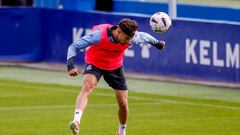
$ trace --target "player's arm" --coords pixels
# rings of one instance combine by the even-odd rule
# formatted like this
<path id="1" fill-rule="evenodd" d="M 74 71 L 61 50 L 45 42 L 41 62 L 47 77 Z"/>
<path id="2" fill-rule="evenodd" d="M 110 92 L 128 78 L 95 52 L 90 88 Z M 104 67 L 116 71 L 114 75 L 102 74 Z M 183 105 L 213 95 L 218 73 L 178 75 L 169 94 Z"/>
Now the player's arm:
<path id="1" fill-rule="evenodd" d="M 148 43 L 160 50 L 164 48 L 165 46 L 165 41 L 156 39 L 156 38 L 147 33 L 143 32 L 136 31 L 136 32 L 132 40 L 132 42 L 136 43 L 137 44 L 144 43 Z"/>
<path id="2" fill-rule="evenodd" d="M 92 45 L 98 44 L 100 40 L 100 31 L 98 30 L 96 30 L 91 33 L 82 37 L 78 40 L 77 41 L 72 43 L 68 48 L 67 56 L 67 60 L 66 65 L 67 63 L 67 69 L 69 73 L 70 76 L 74 76 L 78 75 L 78 72 L 74 65 L 74 61 L 76 56 L 80 50 L 82 50 Z"/>

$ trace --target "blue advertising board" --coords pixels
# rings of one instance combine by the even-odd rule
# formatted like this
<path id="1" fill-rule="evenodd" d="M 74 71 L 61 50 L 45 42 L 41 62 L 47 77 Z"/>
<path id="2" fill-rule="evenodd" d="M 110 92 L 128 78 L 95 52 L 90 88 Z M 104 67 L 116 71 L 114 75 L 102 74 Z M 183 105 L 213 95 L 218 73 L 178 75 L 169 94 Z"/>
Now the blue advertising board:
<path id="1" fill-rule="evenodd" d="M 209 6 L 207 1 L 205 5 L 193 4 L 186 4 L 179 2 L 177 2 L 177 17 L 205 19 L 216 20 L 222 20 L 240 22 L 240 10 L 239 6 L 231 7 L 230 5 L 222 6 Z M 153 2 L 153 1 L 129 0 L 113 0 L 112 3 L 113 12 L 129 13 L 146 14 L 151 15 L 159 11 L 168 13 L 168 3 L 163 1 L 159 1 Z M 35 0 L 35 7 L 50 8 L 56 9 L 59 8 L 65 10 L 86 11 L 94 11 L 95 9 L 95 4 L 96 6 L 95 0 L 63 0 L 56 2 L 58 1 L 52 0 Z"/>
<path id="2" fill-rule="evenodd" d="M 57 10 L 37 9 L 15 9 L 15 12 L 11 10 L 7 12 L 19 14 L 19 10 L 23 10 L 25 14 L 17 19 L 9 17 L 0 12 L 0 16 L 5 19 L 5 21 L 1 21 L 0 24 L 1 31 L 0 32 L 1 39 L 0 54 L 0 60 L 5 60 L 2 58 L 10 58 L 14 56 L 21 56 L 23 54 L 29 54 L 28 60 L 33 61 L 58 62 L 65 63 L 67 53 L 67 49 L 70 44 L 91 31 L 91 27 L 96 24 L 107 23 L 117 24 L 120 19 L 127 17 L 134 19 L 139 23 L 139 31 L 146 32 L 160 40 L 165 40 L 167 44 L 163 50 L 158 50 L 148 44 L 133 44 L 125 53 L 125 58 L 124 65 L 126 70 L 130 71 L 168 76 L 201 80 L 218 81 L 236 83 L 240 83 L 240 28 L 240 24 L 230 24 L 218 22 L 207 22 L 188 20 L 173 20 L 173 25 L 167 33 L 160 35 L 152 32 L 149 26 L 149 20 L 150 16 L 134 16 L 118 14 L 91 12 L 81 12 Z M 79 56 L 76 60 L 78 64 L 83 64 L 83 58 L 84 52 L 79 52 Z M 11 26 L 17 22 L 23 22 L 21 31 L 14 31 L 19 28 Z M 34 54 L 31 59 L 30 54 Z M 13 23 L 5 23 L 8 21 Z M 22 57 L 22 60 L 26 57 Z"/>
<path id="3" fill-rule="evenodd" d="M 31 60 L 37 61 L 41 59 L 41 47 L 40 30 L 39 15 L 38 10 L 26 9 L 21 10 L 12 8 L 13 9 L 1 8 L 0 9 L 0 45 L 1 43 L 0 52 L 0 59 L 4 60 L 13 61 L 33 61 Z"/>
<path id="4" fill-rule="evenodd" d="M 185 4 L 178 2 L 177 3 L 177 17 L 205 19 L 216 20 L 222 20 L 240 22 L 240 8 L 232 8 L 228 6 L 230 5 L 226 5 L 226 7 L 214 6 L 205 5 L 191 4 Z M 143 1 L 145 2 L 139 1 L 132 1 L 114 0 L 113 5 L 113 11 L 115 12 L 136 13 L 146 14 L 151 15 L 155 13 L 160 11 L 168 13 L 168 3 L 164 2 L 149 2 Z"/>
<path id="5" fill-rule="evenodd" d="M 135 56 L 131 58 L 126 57 L 126 66 L 134 71 L 145 72 L 156 74 L 176 76 L 176 77 L 180 76 L 185 78 L 200 79 L 218 81 L 226 81 L 239 83 L 239 79 L 240 73 L 239 74 L 240 50 L 240 26 L 238 25 L 218 23 L 202 22 L 191 21 L 181 20 L 175 20 L 173 23 L 172 29 L 168 32 L 162 35 L 151 34 L 155 36 L 168 42 L 166 48 L 160 52 L 154 48 L 147 45 L 142 45 L 134 47 Z M 142 31 L 147 31 L 147 28 Z"/>

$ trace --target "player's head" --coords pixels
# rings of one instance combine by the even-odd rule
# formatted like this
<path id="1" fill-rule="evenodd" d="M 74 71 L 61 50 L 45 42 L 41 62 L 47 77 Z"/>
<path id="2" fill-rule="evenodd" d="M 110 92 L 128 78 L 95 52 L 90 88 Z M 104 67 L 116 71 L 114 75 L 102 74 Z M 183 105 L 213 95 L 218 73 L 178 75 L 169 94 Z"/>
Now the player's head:
<path id="1" fill-rule="evenodd" d="M 128 18 L 125 18 L 121 20 L 120 21 L 118 25 L 118 33 L 117 40 L 120 42 L 118 43 L 125 44 L 129 43 L 130 39 L 131 40 L 135 33 L 138 27 L 138 25 L 136 21 L 134 20 L 132 20 Z"/>

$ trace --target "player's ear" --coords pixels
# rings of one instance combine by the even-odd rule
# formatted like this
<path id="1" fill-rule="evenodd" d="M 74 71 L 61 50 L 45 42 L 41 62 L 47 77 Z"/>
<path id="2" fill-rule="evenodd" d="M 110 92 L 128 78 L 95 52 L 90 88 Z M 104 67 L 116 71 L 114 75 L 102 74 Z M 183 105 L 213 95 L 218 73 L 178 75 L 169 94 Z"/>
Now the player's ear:
<path id="1" fill-rule="evenodd" d="M 121 29 L 119 28 L 117 28 L 117 33 L 120 34 L 121 33 Z"/>

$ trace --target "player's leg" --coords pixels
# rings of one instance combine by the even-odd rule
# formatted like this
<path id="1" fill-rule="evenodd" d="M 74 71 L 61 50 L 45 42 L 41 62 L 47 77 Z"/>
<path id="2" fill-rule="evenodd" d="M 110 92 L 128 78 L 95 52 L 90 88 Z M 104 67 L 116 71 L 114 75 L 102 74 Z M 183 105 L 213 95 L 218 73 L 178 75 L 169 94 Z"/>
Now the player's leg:
<path id="1" fill-rule="evenodd" d="M 101 76 L 101 75 L 98 71 L 98 69 L 96 69 L 91 66 L 93 68 L 87 68 L 90 66 L 88 64 L 85 69 L 83 79 L 83 83 L 81 91 L 78 96 L 76 100 L 76 104 L 75 108 L 74 119 L 72 122 L 70 122 L 69 126 L 73 133 L 74 134 L 78 134 L 79 132 L 80 120 L 82 116 L 83 112 L 84 111 L 86 107 L 88 102 L 88 98 L 90 94 L 91 94 L 94 89 L 94 88 Z"/>
<path id="2" fill-rule="evenodd" d="M 96 79 L 95 75 L 89 74 L 85 74 L 83 77 L 83 83 L 81 91 L 78 96 L 76 100 L 76 106 L 75 108 L 80 110 L 83 111 L 84 111 L 86 107 L 88 102 L 88 98 L 89 96 L 92 92 L 94 88 L 97 83 L 97 79 Z M 79 121 L 78 119 L 75 120 Z"/>
<path id="3" fill-rule="evenodd" d="M 126 90 L 122 91 L 124 90 L 115 90 L 116 98 L 119 108 L 118 112 L 119 120 L 120 124 L 125 124 L 127 123 L 128 115 L 128 91 Z"/>
<path id="4" fill-rule="evenodd" d="M 128 118 L 128 94 L 126 80 L 124 72 L 122 67 L 119 68 L 115 70 L 109 71 L 105 71 L 103 75 L 103 76 L 105 80 L 108 84 L 111 87 L 115 90 L 116 98 L 119 108 L 118 112 L 119 120 L 119 127 L 118 134 L 121 135 L 126 135 L 126 126 Z"/>
<path id="5" fill-rule="evenodd" d="M 83 85 L 81 91 L 78 96 L 76 100 L 76 104 L 74 116 L 74 120 L 71 122 L 70 122 L 69 126 L 73 133 L 74 134 L 78 134 L 79 132 L 80 120 L 84 110 L 85 110 L 86 107 L 88 102 L 88 97 L 92 92 L 97 82 L 97 80 L 95 76 L 91 74 L 85 74 L 83 77 Z"/>
<path id="6" fill-rule="evenodd" d="M 129 110 L 128 109 L 128 91 L 126 90 L 115 90 L 116 98 L 119 108 L 118 112 L 119 122 L 120 123 L 117 133 L 117 135 L 126 135 L 126 125 L 127 123 Z"/>

